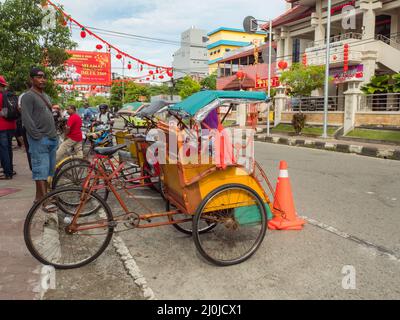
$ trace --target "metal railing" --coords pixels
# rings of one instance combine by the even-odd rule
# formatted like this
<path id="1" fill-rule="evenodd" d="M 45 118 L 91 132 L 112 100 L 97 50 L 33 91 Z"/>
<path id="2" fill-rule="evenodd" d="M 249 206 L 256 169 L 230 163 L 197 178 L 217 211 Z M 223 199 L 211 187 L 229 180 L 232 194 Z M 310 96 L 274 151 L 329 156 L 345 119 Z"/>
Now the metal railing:
<path id="1" fill-rule="evenodd" d="M 362 39 L 362 35 L 361 33 L 351 32 L 350 33 L 342 34 L 343 35 L 332 36 L 330 39 L 330 43 L 332 44 L 338 42 L 349 40 L 351 39 L 360 40 Z M 326 44 L 326 39 L 322 39 L 324 40 L 310 42 L 307 46 L 307 48 L 317 47 L 318 46 L 322 46 Z"/>
<path id="2" fill-rule="evenodd" d="M 373 111 L 378 112 L 400 112 L 400 93 L 390 93 L 386 94 L 362 95 L 358 110 L 358 111 L 365 112 L 369 112 Z"/>
<path id="3" fill-rule="evenodd" d="M 307 112 L 324 112 L 324 97 L 300 97 L 298 98 L 291 98 L 287 100 L 287 103 L 284 111 L 295 112 L 300 112 L 298 111 Z M 339 111 L 344 111 L 345 100 L 345 96 L 329 96 L 328 101 L 328 111 L 332 112 Z"/>
<path id="4" fill-rule="evenodd" d="M 375 39 L 383 42 L 389 45 L 398 50 L 400 50 L 400 43 L 397 42 L 392 39 L 380 34 L 379 34 L 375 36 Z"/>

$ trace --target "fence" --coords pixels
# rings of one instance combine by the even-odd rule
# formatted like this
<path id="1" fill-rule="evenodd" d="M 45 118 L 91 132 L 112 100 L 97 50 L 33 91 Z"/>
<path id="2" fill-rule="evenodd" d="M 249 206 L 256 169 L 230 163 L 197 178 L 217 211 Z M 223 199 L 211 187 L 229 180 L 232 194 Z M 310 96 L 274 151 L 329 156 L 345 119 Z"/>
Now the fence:
<path id="1" fill-rule="evenodd" d="M 367 112 L 371 111 L 384 112 L 393 112 L 400 111 L 400 93 L 392 93 L 388 94 L 383 94 L 365 95 L 361 96 L 361 100 L 358 111 Z"/>
<path id="2" fill-rule="evenodd" d="M 324 97 L 302 97 L 298 98 L 294 98 L 288 99 L 284 111 L 295 112 L 301 111 L 304 112 L 320 112 L 324 111 Z M 337 111 L 344 111 L 345 100 L 345 96 L 330 96 L 328 100 L 328 111 L 334 112 Z"/>

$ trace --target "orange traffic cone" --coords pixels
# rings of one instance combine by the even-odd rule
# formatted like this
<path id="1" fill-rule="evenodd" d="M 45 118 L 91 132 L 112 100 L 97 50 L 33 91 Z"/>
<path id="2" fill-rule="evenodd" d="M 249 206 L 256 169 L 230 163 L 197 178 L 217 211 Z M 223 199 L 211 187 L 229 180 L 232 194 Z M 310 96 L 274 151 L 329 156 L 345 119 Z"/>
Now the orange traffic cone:
<path id="1" fill-rule="evenodd" d="M 286 161 L 281 161 L 280 166 L 280 172 L 274 198 L 274 218 L 269 221 L 268 225 L 269 229 L 278 230 L 301 230 L 306 222 L 298 217 L 295 208 L 292 193 L 290 181 L 288 173 L 288 167 Z"/>

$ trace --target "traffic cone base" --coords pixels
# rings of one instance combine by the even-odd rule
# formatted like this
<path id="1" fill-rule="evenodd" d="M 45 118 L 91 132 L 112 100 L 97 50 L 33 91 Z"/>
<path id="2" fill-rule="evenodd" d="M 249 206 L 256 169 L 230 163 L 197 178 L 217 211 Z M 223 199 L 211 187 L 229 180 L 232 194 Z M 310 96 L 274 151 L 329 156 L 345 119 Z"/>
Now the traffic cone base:
<path id="1" fill-rule="evenodd" d="M 287 163 L 285 161 L 281 161 L 280 166 L 280 171 L 278 181 L 276 188 L 274 199 L 274 218 L 268 222 L 268 228 L 274 230 L 302 230 L 305 223 L 307 223 L 303 219 L 299 218 L 295 209 L 289 176 L 288 171 Z"/>

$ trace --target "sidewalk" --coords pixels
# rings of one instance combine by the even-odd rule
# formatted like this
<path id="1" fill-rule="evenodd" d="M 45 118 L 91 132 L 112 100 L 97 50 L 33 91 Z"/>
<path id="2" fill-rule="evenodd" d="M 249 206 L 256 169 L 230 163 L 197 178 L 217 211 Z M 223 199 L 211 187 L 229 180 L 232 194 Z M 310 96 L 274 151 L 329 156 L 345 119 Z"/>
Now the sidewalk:
<path id="1" fill-rule="evenodd" d="M 0 299 L 11 299 L 26 300 L 39 299 L 39 290 L 41 265 L 33 259 L 31 255 L 26 248 L 23 235 L 23 227 L 26 215 L 31 207 L 34 199 L 35 190 L 28 164 L 25 152 L 19 149 L 14 149 L 14 160 L 16 175 L 12 181 L 0 181 L 0 189 L 1 193 L 7 191 L 8 188 L 17 189 L 9 191 L 17 191 L 8 195 L 0 196 L 0 258 L 1 262 L 0 267 Z"/>
<path id="2" fill-rule="evenodd" d="M 266 133 L 263 132 L 256 135 L 256 141 L 259 141 L 286 145 L 304 147 L 347 153 L 353 153 L 366 156 L 396 160 L 400 160 L 400 146 L 376 143 L 370 143 L 357 141 L 339 140 L 332 137 L 327 139 L 302 136 L 291 136 L 284 134 L 279 134 L 273 133 L 268 137 Z M 263 130 L 264 127 L 260 126 Z"/>

